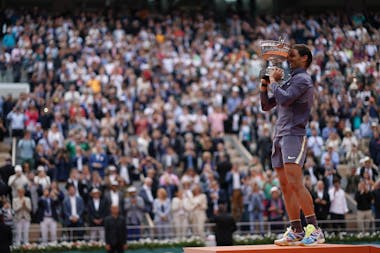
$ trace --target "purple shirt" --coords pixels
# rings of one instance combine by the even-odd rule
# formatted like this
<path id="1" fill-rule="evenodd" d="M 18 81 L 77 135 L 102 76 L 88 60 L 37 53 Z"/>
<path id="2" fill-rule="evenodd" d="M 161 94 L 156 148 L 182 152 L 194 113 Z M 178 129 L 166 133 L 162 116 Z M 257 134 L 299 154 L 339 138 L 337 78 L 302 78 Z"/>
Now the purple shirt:
<path id="1" fill-rule="evenodd" d="M 263 111 L 269 111 L 277 105 L 278 118 L 276 122 L 276 127 L 275 136 L 288 136 L 290 135 L 303 136 L 307 134 L 305 128 L 309 120 L 311 108 L 312 106 L 314 89 L 312 80 L 309 74 L 307 74 L 306 70 L 302 68 L 298 68 L 291 73 L 291 78 L 282 84 L 276 84 L 278 83 L 271 84 L 273 89 L 273 96 L 269 98 L 268 92 L 260 92 L 261 103 Z"/>

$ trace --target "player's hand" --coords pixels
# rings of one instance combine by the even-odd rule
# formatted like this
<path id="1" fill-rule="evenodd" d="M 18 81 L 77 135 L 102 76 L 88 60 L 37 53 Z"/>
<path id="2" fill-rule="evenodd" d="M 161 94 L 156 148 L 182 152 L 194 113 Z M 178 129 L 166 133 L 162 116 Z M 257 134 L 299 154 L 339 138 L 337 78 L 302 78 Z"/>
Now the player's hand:
<path id="1" fill-rule="evenodd" d="M 126 244 L 123 246 L 124 250 L 127 250 L 128 249 L 128 245 Z"/>
<path id="2" fill-rule="evenodd" d="M 271 72 L 270 77 L 270 83 L 278 82 L 283 78 L 284 72 L 281 68 L 276 68 Z"/>
<path id="3" fill-rule="evenodd" d="M 108 244 L 106 244 L 105 249 L 106 247 L 106 251 L 110 251 L 111 250 L 111 246 Z"/>

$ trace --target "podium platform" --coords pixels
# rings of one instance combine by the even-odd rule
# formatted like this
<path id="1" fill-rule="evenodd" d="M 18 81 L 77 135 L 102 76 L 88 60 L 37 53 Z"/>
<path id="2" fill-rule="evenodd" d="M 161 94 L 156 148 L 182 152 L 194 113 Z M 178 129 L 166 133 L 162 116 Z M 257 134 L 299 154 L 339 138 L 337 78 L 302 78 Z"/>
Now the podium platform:
<path id="1" fill-rule="evenodd" d="M 380 247 L 377 247 L 365 245 L 351 245 L 329 244 L 321 244 L 317 245 L 308 247 L 298 246 L 287 246 L 265 245 L 239 246 L 230 246 L 208 247 L 204 247 L 184 248 L 184 253 L 380 253 Z"/>

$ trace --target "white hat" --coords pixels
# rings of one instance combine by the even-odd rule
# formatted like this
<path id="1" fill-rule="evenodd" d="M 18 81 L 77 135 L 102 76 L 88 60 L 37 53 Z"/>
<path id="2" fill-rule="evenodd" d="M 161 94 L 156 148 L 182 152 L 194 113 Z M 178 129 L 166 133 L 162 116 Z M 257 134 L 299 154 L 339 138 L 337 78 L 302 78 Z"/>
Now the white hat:
<path id="1" fill-rule="evenodd" d="M 21 165 L 16 165 L 15 168 L 15 172 L 22 172 L 23 170 Z"/>
<path id="2" fill-rule="evenodd" d="M 232 89 L 233 92 L 239 92 L 239 88 L 237 86 L 233 86 Z"/>
<path id="3" fill-rule="evenodd" d="M 345 128 L 344 129 L 344 134 L 348 133 L 352 133 L 352 132 L 351 128 L 347 127 Z"/>
<path id="4" fill-rule="evenodd" d="M 45 171 L 45 168 L 44 167 L 40 165 L 40 166 L 37 167 L 37 171 Z"/>
<path id="5" fill-rule="evenodd" d="M 100 190 L 97 188 L 93 188 L 91 191 L 91 193 L 100 193 Z"/>
<path id="6" fill-rule="evenodd" d="M 366 162 L 371 160 L 372 159 L 368 156 L 366 156 L 363 158 L 363 162 Z"/>
<path id="7" fill-rule="evenodd" d="M 127 193 L 136 192 L 137 191 L 136 187 L 132 186 L 130 187 L 129 187 L 127 191 L 129 192 Z"/>
<path id="8" fill-rule="evenodd" d="M 277 186 L 273 186 L 270 191 L 271 193 L 276 191 L 279 192 L 280 191 L 278 187 Z"/>
<path id="9" fill-rule="evenodd" d="M 112 165 L 110 166 L 108 166 L 108 170 L 111 171 L 116 171 L 116 167 Z"/>
<path id="10" fill-rule="evenodd" d="M 119 186 L 118 181 L 114 180 L 111 182 L 111 186 L 118 186 L 118 184 Z"/>
<path id="11" fill-rule="evenodd" d="M 330 142 L 331 143 L 328 143 L 327 147 L 330 148 L 334 148 L 334 144 Z"/>

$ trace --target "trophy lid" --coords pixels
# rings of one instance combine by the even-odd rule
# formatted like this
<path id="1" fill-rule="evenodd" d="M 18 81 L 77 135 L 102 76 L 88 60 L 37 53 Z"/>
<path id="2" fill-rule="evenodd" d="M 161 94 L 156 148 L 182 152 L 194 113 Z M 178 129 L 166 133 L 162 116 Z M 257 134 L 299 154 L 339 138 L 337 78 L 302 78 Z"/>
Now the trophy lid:
<path id="1" fill-rule="evenodd" d="M 264 40 L 260 42 L 261 54 L 264 59 L 271 62 L 276 63 L 282 62 L 286 60 L 289 54 L 290 49 L 290 45 L 286 43 L 285 44 L 285 39 L 281 39 L 281 36 L 278 41 L 272 40 Z"/>

